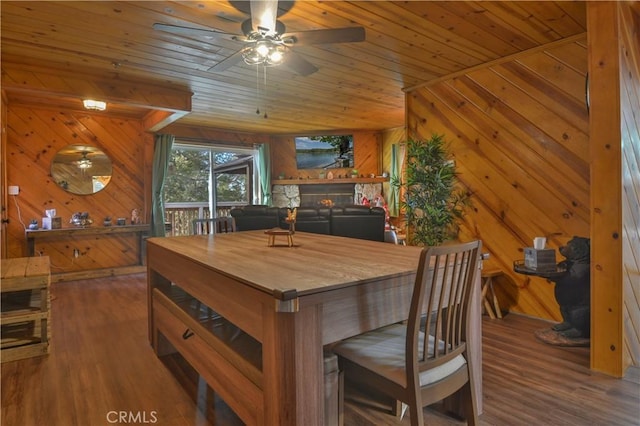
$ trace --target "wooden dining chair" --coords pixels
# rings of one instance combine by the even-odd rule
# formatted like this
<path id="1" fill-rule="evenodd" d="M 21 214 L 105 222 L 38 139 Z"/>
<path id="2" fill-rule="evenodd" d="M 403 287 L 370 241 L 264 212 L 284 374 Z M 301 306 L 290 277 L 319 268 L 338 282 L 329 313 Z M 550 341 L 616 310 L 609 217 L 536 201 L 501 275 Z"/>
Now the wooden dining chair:
<path id="1" fill-rule="evenodd" d="M 235 219 L 230 216 L 223 217 L 202 219 L 194 219 L 192 223 L 194 235 L 203 235 L 236 232 Z"/>
<path id="2" fill-rule="evenodd" d="M 359 383 L 376 389 L 409 407 L 411 426 L 423 426 L 423 407 L 457 394 L 461 410 L 469 425 L 475 425 L 478 421 L 475 389 L 472 382 L 474 368 L 482 368 L 474 365 L 466 339 L 470 324 L 470 304 L 478 266 L 481 241 L 424 248 L 421 253 L 407 321 L 372 331 L 341 341 L 332 348 L 339 357 L 340 368 L 344 370 L 345 380 Z M 397 402 L 393 408 L 396 412 L 400 407 Z"/>

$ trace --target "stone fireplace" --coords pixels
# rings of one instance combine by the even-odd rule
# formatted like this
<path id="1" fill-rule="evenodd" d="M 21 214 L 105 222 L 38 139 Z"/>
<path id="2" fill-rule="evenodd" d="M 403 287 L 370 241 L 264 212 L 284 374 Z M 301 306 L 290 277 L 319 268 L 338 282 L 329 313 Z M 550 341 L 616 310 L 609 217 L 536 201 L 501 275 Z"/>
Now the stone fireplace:
<path id="1" fill-rule="evenodd" d="M 362 204 L 363 199 L 373 200 L 376 195 L 382 193 L 382 183 L 315 183 L 313 184 L 291 184 L 283 185 L 277 184 L 272 186 L 273 205 L 276 207 L 316 207 L 321 205 L 321 200 L 331 200 L 334 205 L 339 205 Z"/>
<path id="2" fill-rule="evenodd" d="M 313 207 L 321 205 L 321 200 L 331 200 L 334 205 L 341 205 L 352 204 L 354 195 L 353 184 L 321 184 L 317 185 L 300 185 L 300 207 Z"/>

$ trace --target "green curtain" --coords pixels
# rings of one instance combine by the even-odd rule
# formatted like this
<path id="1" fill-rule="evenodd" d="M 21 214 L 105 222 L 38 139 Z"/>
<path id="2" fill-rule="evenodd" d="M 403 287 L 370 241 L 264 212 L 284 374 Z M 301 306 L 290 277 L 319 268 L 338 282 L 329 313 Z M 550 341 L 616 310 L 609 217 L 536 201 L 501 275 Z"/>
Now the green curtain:
<path id="1" fill-rule="evenodd" d="M 395 184 L 399 181 L 399 176 L 397 156 L 398 147 L 396 143 L 391 146 L 391 157 L 390 180 L 391 183 L 390 188 L 390 192 L 389 196 L 388 203 L 389 216 L 394 217 L 399 216 L 399 186 Z"/>
<path id="2" fill-rule="evenodd" d="M 269 144 L 260 144 L 258 147 L 258 160 L 257 164 L 259 180 L 262 194 L 261 204 L 272 206 L 271 181 L 271 174 L 270 155 Z"/>
<path id="3" fill-rule="evenodd" d="M 158 134 L 155 138 L 154 154 L 152 176 L 152 199 L 151 222 L 151 236 L 160 237 L 165 237 L 164 210 L 164 203 L 163 192 L 165 180 L 168 170 L 172 147 L 175 140 L 174 135 L 162 134 Z"/>

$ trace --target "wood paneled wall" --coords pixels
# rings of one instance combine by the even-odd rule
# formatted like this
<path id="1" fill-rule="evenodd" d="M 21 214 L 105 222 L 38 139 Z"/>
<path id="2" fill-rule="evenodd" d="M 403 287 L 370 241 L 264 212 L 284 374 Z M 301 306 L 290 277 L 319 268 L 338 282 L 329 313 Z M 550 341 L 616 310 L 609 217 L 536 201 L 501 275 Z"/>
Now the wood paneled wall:
<path id="1" fill-rule="evenodd" d="M 6 222 L 8 218 L 7 205 L 8 199 L 6 179 L 7 171 L 6 163 L 7 125 L 7 103 L 6 94 L 3 90 L 0 94 L 0 191 L 0 217 L 1 221 L 0 226 L 1 231 L 0 240 L 0 258 L 7 258 L 8 248 L 8 243 L 5 237 L 8 226 Z"/>
<path id="2" fill-rule="evenodd" d="M 624 367 L 629 365 L 640 366 L 640 3 L 627 3 L 620 4 L 620 34 L 618 38 L 621 46 L 620 76 L 621 82 L 621 93 L 622 184 L 623 264 L 623 318 L 625 342 Z"/>
<path id="3" fill-rule="evenodd" d="M 382 173 L 381 146 L 381 137 L 379 132 L 345 130 L 347 131 L 337 131 L 333 134 L 353 134 L 354 142 L 354 168 L 358 170 L 359 174 L 366 176 L 372 174 L 379 175 Z M 298 170 L 296 164 L 294 136 L 308 136 L 313 134 L 311 133 L 303 135 L 294 135 L 272 136 L 271 142 L 272 178 L 276 178 L 280 173 L 284 173 L 286 177 L 303 178 L 317 178 L 320 170 Z M 351 169 L 346 168 L 332 169 L 334 176 L 342 174 L 345 175 L 350 173 Z"/>
<path id="4" fill-rule="evenodd" d="M 31 219 L 37 219 L 40 225 L 46 209 L 56 209 L 63 222 L 63 227 L 70 227 L 69 221 L 72 214 L 79 211 L 88 212 L 98 227 L 106 216 L 130 218 L 132 208 L 142 209 L 144 221 L 148 223 L 149 210 L 148 199 L 153 138 L 151 134 L 144 132 L 141 121 L 114 117 L 104 114 L 47 109 L 9 104 L 6 125 L 7 135 L 6 158 L 7 185 L 16 185 L 20 187 L 20 194 L 7 201 L 7 214 L 10 222 L 7 227 L 8 257 L 18 257 L 26 255 L 25 235 L 22 223 L 28 224 Z M 44 241 L 36 243 L 36 251 L 51 257 L 52 273 L 69 272 L 134 265 L 138 263 L 137 240 L 134 235 L 127 234 L 122 236 L 79 239 L 75 241 Z M 113 162 L 113 173 L 111 181 L 105 189 L 93 195 L 77 195 L 66 192 L 55 183 L 50 174 L 51 162 L 57 151 L 69 144 L 82 144 L 99 147 Z M 81 257 L 73 259 L 73 248 L 80 249 Z"/>
<path id="5" fill-rule="evenodd" d="M 585 103 L 585 79 L 587 67 L 586 37 L 578 41 L 554 46 L 427 86 L 407 92 L 407 137 L 427 139 L 434 133 L 444 135 L 454 156 L 460 179 L 472 195 L 473 208 L 468 212 L 460 234 L 462 241 L 480 237 L 483 242 L 483 251 L 490 253 L 489 265 L 501 268 L 505 273 L 497 285 L 501 306 L 511 311 L 559 321 L 561 317 L 553 293 L 553 285 L 543 279 L 513 273 L 513 261 L 523 258 L 523 248 L 531 246 L 533 237 L 547 236 L 548 247 L 556 249 L 575 235 L 589 237 L 589 146 L 588 115 Z"/>

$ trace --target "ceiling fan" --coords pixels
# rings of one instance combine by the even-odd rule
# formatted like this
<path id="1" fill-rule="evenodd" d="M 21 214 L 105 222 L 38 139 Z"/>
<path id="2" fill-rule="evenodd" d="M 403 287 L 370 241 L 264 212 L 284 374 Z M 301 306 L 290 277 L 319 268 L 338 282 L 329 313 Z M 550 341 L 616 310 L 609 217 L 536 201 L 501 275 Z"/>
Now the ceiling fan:
<path id="1" fill-rule="evenodd" d="M 285 25 L 276 18 L 287 12 L 293 5 L 294 1 L 281 1 L 279 6 L 278 0 L 233 1 L 229 2 L 238 10 L 250 14 L 250 18 L 242 22 L 241 27 L 242 35 L 231 34 L 214 29 L 204 29 L 159 23 L 153 25 L 154 29 L 177 34 L 187 35 L 206 36 L 212 38 L 224 38 L 244 44 L 239 50 L 214 66 L 210 70 L 216 72 L 221 72 L 242 61 L 250 65 L 273 66 L 283 64 L 298 74 L 305 76 L 318 71 L 316 67 L 300 55 L 293 51 L 292 46 L 338 43 L 360 42 L 365 40 L 365 29 L 361 27 L 352 27 L 329 29 L 324 29 L 287 33 Z"/>
<path id="2" fill-rule="evenodd" d="M 73 162 L 77 167 L 83 171 L 93 166 L 93 161 L 88 158 L 89 152 L 87 151 L 80 151 L 82 152 L 77 152 L 81 154 L 81 158 L 78 160 Z"/>

